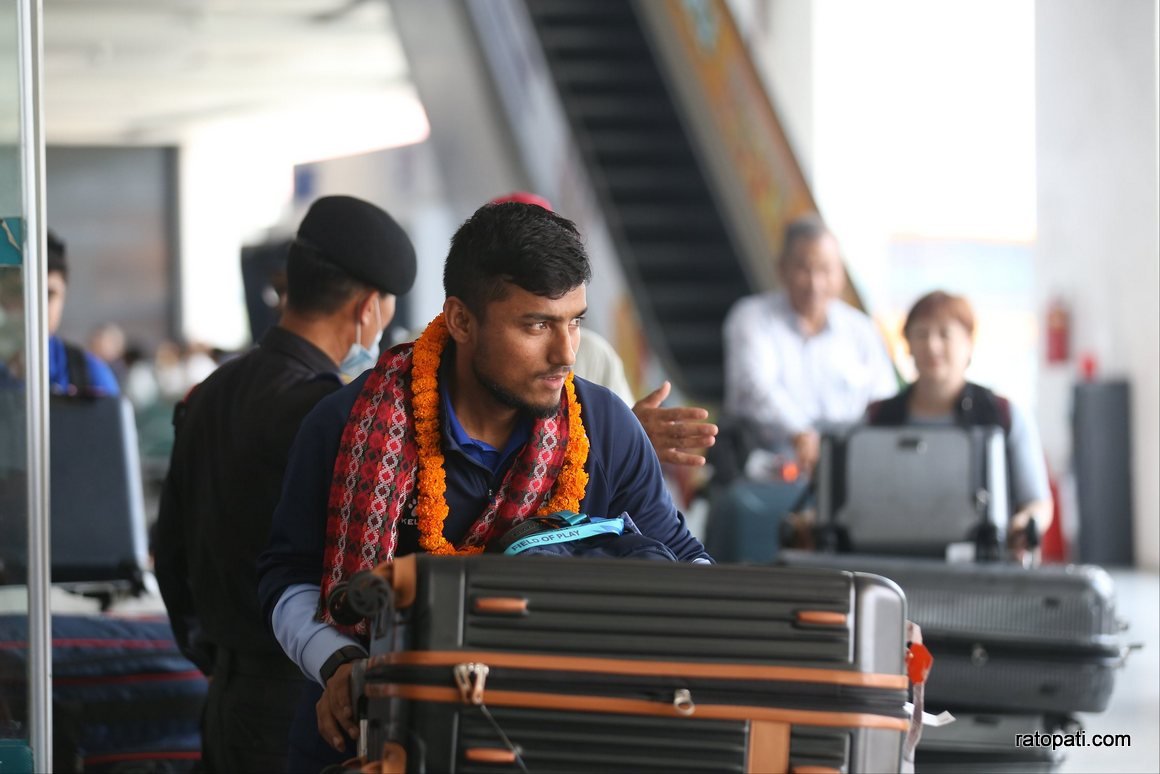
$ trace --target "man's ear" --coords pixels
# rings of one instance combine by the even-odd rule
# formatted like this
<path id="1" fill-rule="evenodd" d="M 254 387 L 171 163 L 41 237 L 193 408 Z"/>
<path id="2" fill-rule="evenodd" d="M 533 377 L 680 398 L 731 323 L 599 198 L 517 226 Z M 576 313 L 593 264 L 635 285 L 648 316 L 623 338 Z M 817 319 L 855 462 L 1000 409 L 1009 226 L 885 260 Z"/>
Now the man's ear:
<path id="1" fill-rule="evenodd" d="M 463 301 L 456 297 L 448 297 L 445 301 L 443 309 L 445 321 L 452 339 L 458 344 L 465 344 L 472 338 L 477 324 L 475 317 Z"/>
<path id="2" fill-rule="evenodd" d="M 370 291 L 367 295 L 361 298 L 356 304 L 355 310 L 357 319 L 364 327 L 374 325 L 376 318 L 376 311 L 375 307 L 378 305 L 380 296 L 377 291 Z"/>

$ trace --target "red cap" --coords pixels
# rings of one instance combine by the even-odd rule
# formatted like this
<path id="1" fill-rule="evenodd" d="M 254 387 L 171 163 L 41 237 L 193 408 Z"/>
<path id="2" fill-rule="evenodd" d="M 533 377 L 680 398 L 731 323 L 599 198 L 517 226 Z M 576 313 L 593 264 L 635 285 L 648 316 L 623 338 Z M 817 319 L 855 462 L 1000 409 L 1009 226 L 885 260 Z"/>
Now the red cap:
<path id="1" fill-rule="evenodd" d="M 493 198 L 490 202 L 492 204 L 499 204 L 512 202 L 535 205 L 551 212 L 553 208 L 550 202 L 545 198 L 533 193 L 521 191 L 516 191 L 504 195 Z"/>

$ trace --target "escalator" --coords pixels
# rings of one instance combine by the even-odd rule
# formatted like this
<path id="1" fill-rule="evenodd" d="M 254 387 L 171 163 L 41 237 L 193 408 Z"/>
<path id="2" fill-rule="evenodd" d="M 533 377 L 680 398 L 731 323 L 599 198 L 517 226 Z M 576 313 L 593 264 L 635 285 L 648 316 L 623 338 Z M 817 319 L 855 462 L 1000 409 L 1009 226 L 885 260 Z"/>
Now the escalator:
<path id="1" fill-rule="evenodd" d="M 578 149 L 583 157 L 649 339 L 679 387 L 696 401 L 719 405 L 724 393 L 721 323 L 733 302 L 756 289 L 747 275 L 674 102 L 633 3 L 580 0 L 527 0 L 528 9 Z"/>

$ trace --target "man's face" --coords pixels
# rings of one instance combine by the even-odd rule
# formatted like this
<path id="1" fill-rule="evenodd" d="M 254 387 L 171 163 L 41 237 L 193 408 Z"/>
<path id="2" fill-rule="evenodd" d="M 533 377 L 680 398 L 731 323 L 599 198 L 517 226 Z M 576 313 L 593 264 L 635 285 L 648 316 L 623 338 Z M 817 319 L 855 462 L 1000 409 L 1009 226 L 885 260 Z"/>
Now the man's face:
<path id="1" fill-rule="evenodd" d="M 54 271 L 47 274 L 47 321 L 49 334 L 54 335 L 59 328 L 61 322 L 67 290 L 67 286 L 63 275 L 59 272 Z"/>
<path id="2" fill-rule="evenodd" d="M 798 314 L 808 319 L 820 319 L 824 317 L 829 303 L 840 296 L 844 283 L 844 272 L 837 242 L 832 236 L 826 234 L 816 239 L 796 241 L 780 268 L 782 280 L 792 306 Z"/>
<path id="3" fill-rule="evenodd" d="M 539 416 L 552 416 L 558 407 L 565 378 L 572 368 L 580 338 L 580 323 L 587 309 L 586 289 L 582 284 L 558 299 L 548 299 L 510 284 L 506 298 L 489 304 L 474 330 L 471 361 L 476 378 L 503 405 L 528 411 Z"/>

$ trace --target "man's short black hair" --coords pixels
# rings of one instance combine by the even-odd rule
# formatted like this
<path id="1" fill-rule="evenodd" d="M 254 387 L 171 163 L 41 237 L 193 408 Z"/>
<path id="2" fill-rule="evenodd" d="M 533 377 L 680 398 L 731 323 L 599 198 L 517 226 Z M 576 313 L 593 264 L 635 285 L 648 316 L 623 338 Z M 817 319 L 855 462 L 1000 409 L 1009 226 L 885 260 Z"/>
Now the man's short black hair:
<path id="1" fill-rule="evenodd" d="M 299 239 L 295 239 L 290 244 L 287 256 L 286 279 L 287 284 L 286 301 L 288 308 L 298 313 L 327 315 L 336 312 L 355 295 L 373 289 L 368 285 L 354 278 L 318 250 Z"/>
<path id="2" fill-rule="evenodd" d="M 60 273 L 63 279 L 67 281 L 68 277 L 68 269 L 65 243 L 49 228 L 47 231 L 47 273 L 57 272 Z"/>
<path id="3" fill-rule="evenodd" d="M 800 243 L 812 243 L 826 236 L 832 236 L 832 233 L 820 216 L 815 214 L 811 214 L 797 218 L 788 224 L 785 229 L 783 245 L 780 260 L 784 263 L 791 255 L 795 247 Z"/>
<path id="4" fill-rule="evenodd" d="M 487 304 L 504 298 L 508 282 L 536 295 L 556 299 L 591 280 L 591 267 L 579 233 L 571 221 L 539 206 L 512 202 L 484 205 L 462 224 L 453 237 L 444 268 L 444 285 L 446 296 L 459 298 L 474 315 L 482 317 Z"/>

